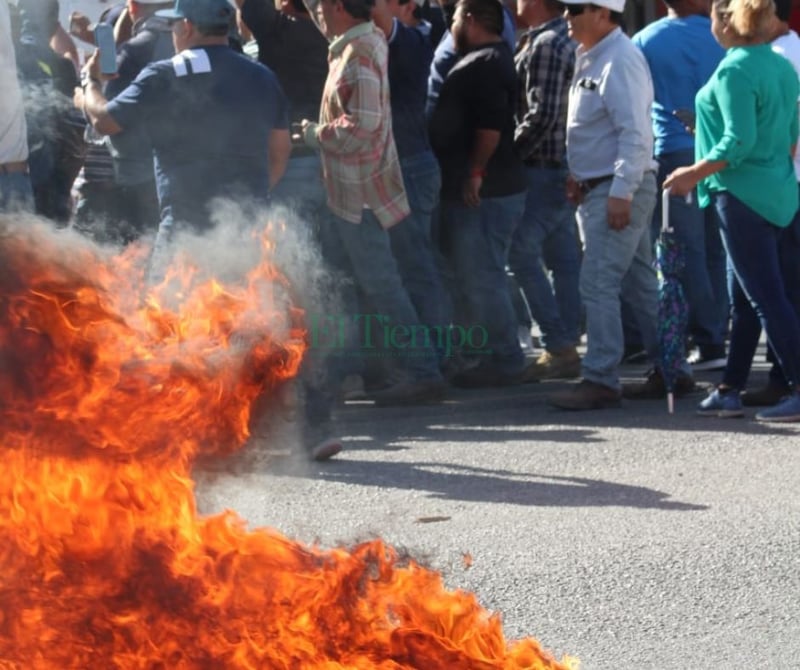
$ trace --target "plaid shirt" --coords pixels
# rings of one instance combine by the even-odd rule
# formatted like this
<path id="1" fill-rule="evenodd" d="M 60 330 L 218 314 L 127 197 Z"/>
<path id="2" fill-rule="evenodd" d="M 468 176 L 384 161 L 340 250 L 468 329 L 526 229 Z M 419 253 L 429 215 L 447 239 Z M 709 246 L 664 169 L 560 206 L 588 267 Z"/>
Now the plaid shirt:
<path id="1" fill-rule="evenodd" d="M 369 208 L 385 229 L 401 221 L 410 213 L 392 130 L 388 78 L 388 48 L 385 36 L 371 21 L 356 26 L 332 41 L 329 47 L 329 71 L 323 94 L 316 136 L 320 146 L 328 204 L 332 212 L 343 219 L 357 223 L 361 221 L 364 208 Z"/>
<path id="2" fill-rule="evenodd" d="M 518 77 L 520 84 L 516 118 L 515 146 L 523 160 L 541 160 L 563 161 L 565 157 L 566 121 L 569 91 L 574 69 L 576 43 L 569 38 L 567 23 L 563 17 L 557 17 L 538 27 L 529 30 L 521 38 L 515 58 Z"/>

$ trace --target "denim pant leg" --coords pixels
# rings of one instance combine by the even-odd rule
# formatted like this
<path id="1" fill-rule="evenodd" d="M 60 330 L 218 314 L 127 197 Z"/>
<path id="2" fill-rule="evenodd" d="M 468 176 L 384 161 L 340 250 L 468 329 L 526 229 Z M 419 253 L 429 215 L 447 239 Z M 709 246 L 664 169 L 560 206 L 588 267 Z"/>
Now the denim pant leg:
<path id="1" fill-rule="evenodd" d="M 18 173 L 0 174 L 0 212 L 6 212 L 33 211 L 34 207 L 34 198 L 30 178 L 28 174 L 20 172 Z"/>
<path id="2" fill-rule="evenodd" d="M 432 151 L 414 156 L 401 159 L 401 168 L 411 213 L 405 220 L 389 229 L 389 237 L 392 250 L 403 283 L 422 323 L 427 326 L 445 328 L 447 324 L 447 302 L 443 283 L 434 252 L 432 234 L 432 218 L 437 207 L 441 183 L 441 172 Z"/>
<path id="3" fill-rule="evenodd" d="M 580 266 L 580 253 L 575 222 L 574 209 L 566 199 L 565 185 L 567 173 L 565 169 L 526 168 L 528 188 L 524 213 L 513 236 L 509 253 L 509 264 L 526 298 L 533 318 L 541 329 L 543 347 L 552 351 L 575 345 L 579 341 L 580 299 L 578 281 Z M 553 275 L 552 283 L 546 270 L 551 270 Z"/>
<path id="4" fill-rule="evenodd" d="M 583 360 L 583 375 L 586 379 L 615 389 L 619 388 L 618 366 L 623 356 L 623 336 L 620 305 L 624 282 L 626 293 L 642 333 L 644 343 L 652 357 L 656 353 L 657 279 L 650 260 L 652 255 L 650 228 L 656 193 L 655 175 L 647 173 L 631 204 L 631 217 L 629 225 L 624 230 L 614 231 L 608 226 L 607 209 L 610 182 L 604 183 L 591 190 L 577 210 L 577 217 L 583 236 L 585 247 L 580 277 L 581 296 L 586 310 L 587 328 L 587 353 Z"/>
<path id="5" fill-rule="evenodd" d="M 670 224 L 675 231 L 675 236 L 682 245 L 685 265 L 680 278 L 689 309 L 690 327 L 696 344 L 702 349 L 709 346 L 724 346 L 724 339 L 727 328 L 727 298 L 727 290 L 723 292 L 725 277 L 724 255 L 719 241 L 718 222 L 713 206 L 702 210 L 699 206 L 695 190 L 689 203 L 682 197 L 671 197 L 669 204 Z M 660 188 L 668 175 L 676 169 L 694 163 L 694 150 L 685 150 L 660 155 L 658 159 L 659 164 L 658 183 Z M 661 201 L 659 197 L 653 216 L 654 240 L 658 237 L 662 223 Z"/>
<path id="6" fill-rule="evenodd" d="M 790 386 L 800 385 L 800 322 L 789 299 L 780 268 L 778 245 L 782 231 L 757 214 L 729 192 L 722 192 L 712 196 L 721 220 L 723 241 L 742 292 L 754 309 Z M 728 362 L 722 382 L 738 389 L 745 388 L 754 352 L 752 319 L 741 307 L 741 299 L 734 295 L 733 322 Z"/>
<path id="7" fill-rule="evenodd" d="M 523 367 L 524 357 L 517 336 L 517 318 L 510 297 L 505 269 L 512 237 L 524 207 L 525 193 L 508 196 L 482 199 L 479 207 L 471 208 L 460 202 L 450 201 L 443 203 L 445 224 L 452 229 L 451 256 L 458 286 L 462 292 L 469 311 L 469 322 L 465 326 L 483 329 L 486 335 L 486 348 L 490 349 L 492 366 L 501 374 L 514 374 Z"/>
<path id="8" fill-rule="evenodd" d="M 317 220 L 322 216 L 327 214 L 326 195 L 322 178 L 322 171 L 320 158 L 318 152 L 306 155 L 294 156 L 289 159 L 286 170 L 280 181 L 275 185 L 270 194 L 271 199 L 274 204 L 283 205 L 298 212 L 304 218 L 310 220 Z"/>
<path id="9" fill-rule="evenodd" d="M 793 307 L 796 315 L 800 321 L 800 210 L 790 225 L 779 232 L 778 251 L 781 271 L 789 300 Z M 770 381 L 775 385 L 784 385 L 788 383 L 772 350 L 768 345 L 767 360 L 773 364 L 769 372 Z"/>
<path id="10" fill-rule="evenodd" d="M 370 304 L 378 310 L 378 314 L 354 316 L 358 319 L 357 326 L 363 337 L 362 346 L 378 348 L 382 346 L 401 361 L 412 377 L 417 380 L 441 380 L 437 353 L 432 344 L 439 336 L 421 325 L 415 309 L 402 282 L 392 253 L 388 234 L 382 227 L 373 213 L 364 209 L 361 223 L 355 224 L 330 214 L 329 221 L 349 262 L 352 276 Z"/>

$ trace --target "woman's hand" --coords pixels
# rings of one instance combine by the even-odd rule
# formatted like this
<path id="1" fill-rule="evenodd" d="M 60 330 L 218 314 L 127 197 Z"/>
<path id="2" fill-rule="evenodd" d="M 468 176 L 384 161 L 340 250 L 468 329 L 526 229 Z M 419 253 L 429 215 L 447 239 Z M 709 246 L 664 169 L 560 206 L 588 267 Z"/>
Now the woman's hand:
<path id="1" fill-rule="evenodd" d="M 685 196 L 692 191 L 700 179 L 694 165 L 690 166 L 682 167 L 676 169 L 667 177 L 663 185 L 663 189 L 670 189 L 671 195 L 680 196 Z"/>

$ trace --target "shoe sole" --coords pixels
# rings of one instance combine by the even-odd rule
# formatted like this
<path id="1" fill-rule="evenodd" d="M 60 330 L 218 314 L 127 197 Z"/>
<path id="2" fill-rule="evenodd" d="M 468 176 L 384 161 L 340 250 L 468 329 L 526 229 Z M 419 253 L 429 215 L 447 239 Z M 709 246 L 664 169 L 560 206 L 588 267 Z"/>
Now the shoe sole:
<path id="1" fill-rule="evenodd" d="M 746 414 L 741 410 L 697 410 L 696 413 L 699 416 L 719 418 L 742 418 Z"/>
<path id="2" fill-rule="evenodd" d="M 767 417 L 757 414 L 755 417 L 756 420 L 760 422 L 788 423 L 796 422 L 800 422 L 800 414 L 791 415 L 787 416 L 773 417 Z"/>

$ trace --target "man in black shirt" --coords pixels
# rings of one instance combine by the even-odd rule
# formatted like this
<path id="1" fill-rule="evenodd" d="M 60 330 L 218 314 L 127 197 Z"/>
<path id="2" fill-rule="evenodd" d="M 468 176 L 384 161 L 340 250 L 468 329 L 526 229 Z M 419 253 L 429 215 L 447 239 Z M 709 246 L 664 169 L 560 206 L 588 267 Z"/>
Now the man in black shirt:
<path id="1" fill-rule="evenodd" d="M 505 270 L 510 242 L 523 211 L 526 191 L 524 169 L 514 150 L 514 107 L 517 94 L 517 81 L 513 56 L 502 36 L 504 17 L 499 0 L 458 0 L 452 30 L 456 48 L 462 57 L 449 73 L 443 85 L 429 125 L 431 143 L 442 168 L 442 209 L 444 233 L 448 240 L 448 250 L 465 310 L 465 344 L 481 351 L 480 363 L 456 376 L 452 382 L 460 386 L 477 387 L 517 383 L 523 380 L 524 356 L 517 338 L 517 320 L 509 295 Z"/>
<path id="2" fill-rule="evenodd" d="M 323 90 L 328 72 L 328 42 L 312 20 L 302 0 L 282 0 L 280 10 L 276 9 L 274 0 L 235 0 L 245 24 L 258 44 L 258 60 L 274 72 L 289 102 L 290 121 L 296 129 L 302 119 L 314 119 L 318 117 Z M 283 177 L 271 193 L 273 201 L 294 207 L 304 220 L 315 223 L 326 210 L 326 197 L 321 176 L 321 167 L 318 150 L 305 146 L 298 132 L 293 138 L 292 154 Z"/>

